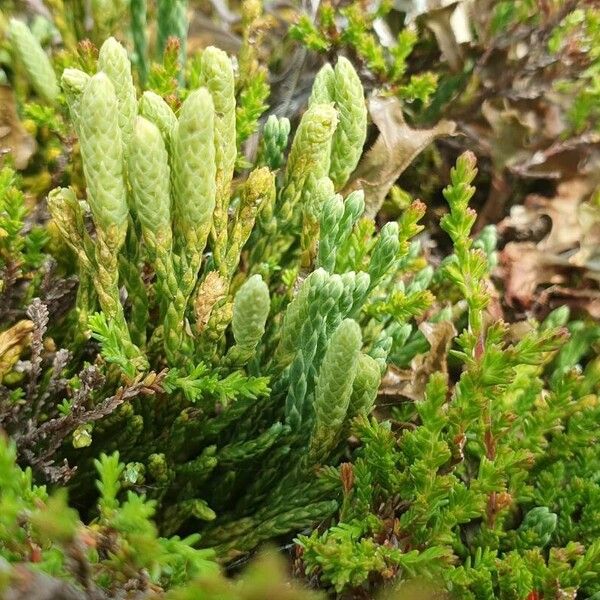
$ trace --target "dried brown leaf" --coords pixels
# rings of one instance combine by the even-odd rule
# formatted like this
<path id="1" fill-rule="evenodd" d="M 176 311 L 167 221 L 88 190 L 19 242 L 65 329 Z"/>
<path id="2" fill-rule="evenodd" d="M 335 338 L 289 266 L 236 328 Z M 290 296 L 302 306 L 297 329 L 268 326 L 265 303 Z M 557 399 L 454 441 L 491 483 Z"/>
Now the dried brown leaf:
<path id="1" fill-rule="evenodd" d="M 9 153 L 12 157 L 15 167 L 20 170 L 26 168 L 31 157 L 36 149 L 36 143 L 34 139 L 25 129 L 19 119 L 16 107 L 16 101 L 11 87 L 0 85 L 0 156 Z"/>
<path id="2" fill-rule="evenodd" d="M 400 101 L 396 98 L 376 96 L 369 100 L 369 111 L 372 119 L 379 131 L 379 135 L 374 145 L 362 159 L 344 193 L 357 189 L 363 189 L 365 193 L 366 208 L 365 215 L 373 218 L 381 207 L 387 194 L 403 171 L 408 167 L 414 158 L 438 137 L 454 134 L 456 126 L 453 122 L 442 120 L 430 129 L 413 129 L 405 122 Z"/>
<path id="3" fill-rule="evenodd" d="M 500 223 L 499 230 L 503 237 L 515 240 L 508 243 L 501 253 L 501 261 L 504 272 L 506 293 L 505 298 L 509 305 L 530 308 L 539 303 L 552 304 L 557 297 L 563 297 L 566 303 L 574 308 L 586 310 L 590 314 L 595 313 L 598 300 L 595 288 L 600 280 L 600 265 L 598 249 L 600 245 L 600 210 L 597 203 L 589 199 L 593 194 L 596 183 L 592 176 L 580 176 L 559 182 L 553 197 L 531 194 L 527 196 L 523 205 L 513 207 L 509 216 Z M 542 286 L 553 286 L 544 291 Z"/>
<path id="4" fill-rule="evenodd" d="M 423 322 L 419 328 L 429 343 L 431 349 L 426 353 L 415 357 L 411 364 L 411 368 L 403 370 L 390 366 L 383 379 L 380 391 L 381 395 L 389 397 L 403 396 L 412 400 L 422 400 L 425 388 L 431 374 L 437 372 L 448 373 L 447 357 L 453 340 L 457 333 L 452 321 L 441 321 L 437 323 Z"/>
<path id="5" fill-rule="evenodd" d="M 28 320 L 21 320 L 9 329 L 0 334 L 0 383 L 4 376 L 8 373 L 19 358 L 24 349 L 30 344 L 31 339 L 31 335 L 34 329 L 34 325 L 32 321 Z"/>
<path id="6" fill-rule="evenodd" d="M 591 192 L 591 181 L 581 178 L 561 182 L 557 187 L 556 195 L 551 198 L 534 194 L 527 196 L 523 205 L 513 207 L 510 216 L 503 220 L 499 227 L 499 232 L 509 232 L 514 236 L 522 238 L 529 232 L 541 230 L 540 220 L 545 218 L 550 221 L 550 228 L 546 235 L 538 241 L 537 246 L 540 250 L 551 253 L 560 253 L 577 248 L 584 235 L 584 226 L 589 230 L 593 229 L 594 223 L 591 214 L 583 209 L 588 205 L 582 204 Z M 584 215 L 584 211 L 587 216 L 587 223 Z M 600 238 L 595 241 L 600 242 Z"/>
<path id="7" fill-rule="evenodd" d="M 563 279 L 558 277 L 552 257 L 539 251 L 535 244 L 531 242 L 521 243 L 510 242 L 500 254 L 500 260 L 505 272 L 504 278 L 505 286 L 505 300 L 509 306 L 519 305 L 523 307 L 530 307 L 533 301 L 536 289 L 541 283 L 559 283 Z"/>
<path id="8" fill-rule="evenodd" d="M 228 285 L 226 280 L 216 271 L 210 271 L 207 275 L 203 282 L 199 286 L 194 305 L 196 320 L 196 330 L 199 332 L 203 331 L 210 319 L 213 309 L 218 302 L 225 298 L 228 290 Z"/>
<path id="9" fill-rule="evenodd" d="M 540 148 L 531 151 L 526 159 L 520 162 L 515 161 L 510 166 L 510 170 L 515 174 L 523 178 L 571 179 L 589 173 L 597 172 L 600 161 L 599 153 L 600 149 L 600 133 L 590 132 L 565 140 L 553 141 Z"/>
<path id="10" fill-rule="evenodd" d="M 522 112 L 513 107 L 504 99 L 500 105 L 489 100 L 485 100 L 481 106 L 481 112 L 489 124 L 492 130 L 493 142 L 490 146 L 490 153 L 496 167 L 500 170 L 506 167 L 526 160 L 529 156 L 528 148 L 530 144 L 530 138 L 536 126 L 535 115 L 530 112 Z"/>
<path id="11" fill-rule="evenodd" d="M 86 600 L 89 596 L 69 583 L 33 570 L 25 565 L 16 565 L 10 573 L 10 583 L 3 594 L 4 600 Z M 97 598 L 107 598 L 103 594 L 98 594 Z"/>
<path id="12" fill-rule="evenodd" d="M 465 35 L 462 27 L 458 30 L 459 26 L 465 24 L 461 21 L 459 25 L 453 18 L 458 2 L 452 2 L 443 6 L 429 11 L 424 17 L 424 21 L 428 28 L 434 33 L 440 49 L 444 57 L 453 71 L 459 71 L 463 65 L 463 55 L 459 40 L 464 39 Z"/>

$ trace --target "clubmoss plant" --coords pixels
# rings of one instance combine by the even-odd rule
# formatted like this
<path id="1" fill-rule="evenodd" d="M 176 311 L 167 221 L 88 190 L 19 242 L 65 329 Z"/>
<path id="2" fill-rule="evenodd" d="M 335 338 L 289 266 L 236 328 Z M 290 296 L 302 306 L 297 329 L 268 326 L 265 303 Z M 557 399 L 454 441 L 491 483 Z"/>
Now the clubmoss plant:
<path id="1" fill-rule="evenodd" d="M 190 91 L 175 114 L 158 94 L 147 91 L 137 98 L 125 52 L 113 38 L 99 49 L 98 72 L 89 76 L 70 67 L 62 78 L 73 124 L 79 138 L 86 186 L 86 200 L 79 200 L 74 189 L 58 188 L 48 196 L 52 222 L 75 255 L 80 286 L 70 333 L 60 335 L 62 345 L 78 339 L 81 361 L 89 334 L 101 347 L 97 366 L 76 368 L 57 388 L 71 400 L 53 407 L 47 379 L 31 392 L 44 395 L 43 410 L 34 410 L 40 434 L 20 430 L 16 419 L 10 427 L 32 465 L 52 471 L 47 458 L 52 455 L 79 467 L 77 471 L 54 472 L 57 478 L 67 479 L 74 500 L 93 507 L 93 460 L 101 453 L 117 450 L 125 466 L 118 480 L 145 491 L 163 535 L 191 528 L 201 534 L 197 543 L 225 559 L 255 548 L 261 541 L 304 528 L 336 511 L 338 496 L 334 466 L 343 452 L 352 417 L 369 412 L 389 347 L 378 342 L 377 360 L 367 356 L 376 340 L 361 335 L 362 309 L 381 285 L 394 280 L 399 257 L 408 250 L 396 225 L 371 234 L 354 271 L 327 257 L 328 270 L 317 266 L 318 244 L 338 248 L 337 258 L 350 265 L 343 248 L 350 240 L 364 208 L 361 192 L 350 194 L 344 210 L 329 178 L 331 164 L 343 164 L 346 149 L 358 155 L 365 137 L 364 100 L 349 62 L 333 87 L 338 103 L 311 104 L 299 124 L 286 159 L 285 149 L 289 125 L 283 120 L 268 122 L 263 164 L 233 179 L 237 152 L 235 91 L 232 64 L 224 52 L 208 47 L 202 55 L 198 88 Z M 342 123 L 348 141 L 343 145 L 331 142 Z M 291 467 L 282 475 L 279 467 L 283 458 Z M 283 162 L 280 176 L 268 169 Z M 305 248 L 306 231 L 312 232 L 312 244 Z M 336 401 L 340 384 L 344 397 Z"/>

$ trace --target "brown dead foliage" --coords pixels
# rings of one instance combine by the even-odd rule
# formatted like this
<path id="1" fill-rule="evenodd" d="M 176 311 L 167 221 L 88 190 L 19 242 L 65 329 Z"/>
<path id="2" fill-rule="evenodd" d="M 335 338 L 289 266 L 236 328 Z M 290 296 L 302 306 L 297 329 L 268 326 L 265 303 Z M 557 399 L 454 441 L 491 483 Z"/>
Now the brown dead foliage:
<path id="1" fill-rule="evenodd" d="M 373 218 L 379 211 L 388 193 L 398 178 L 414 159 L 420 153 L 438 137 L 452 135 L 456 127 L 454 122 L 443 120 L 430 129 L 413 129 L 405 122 L 401 104 L 397 98 L 375 96 L 369 100 L 369 111 L 371 118 L 379 133 L 375 143 L 362 159 L 345 191 L 348 192 L 359 188 L 365 191 L 366 216 Z"/>
<path id="2" fill-rule="evenodd" d="M 413 360 L 409 369 L 400 369 L 390 365 L 382 381 L 379 393 L 382 398 L 407 398 L 414 401 L 418 401 L 423 399 L 425 388 L 431 374 L 438 372 L 448 374 L 447 359 L 453 340 L 457 333 L 452 321 L 440 321 L 439 323 L 423 322 L 419 328 L 431 346 L 427 353 L 418 355 Z"/>
<path id="3" fill-rule="evenodd" d="M 16 102 L 13 91 L 10 87 L 4 85 L 0 85 L 0 164 L 1 166 L 5 154 L 10 154 L 12 162 L 17 169 L 23 169 L 28 165 L 29 160 L 36 150 L 36 143 L 32 136 L 27 132 L 19 119 L 16 107 Z"/>
<path id="4" fill-rule="evenodd" d="M 479 191 L 484 194 L 477 224 L 478 230 L 490 223 L 497 224 L 500 241 L 500 266 L 496 273 L 496 282 L 503 291 L 504 307 L 541 318 L 553 308 L 566 304 L 582 315 L 598 316 L 599 311 L 600 251 L 600 135 L 591 122 L 585 130 L 575 131 L 566 116 L 574 99 L 560 91 L 557 82 L 577 79 L 587 63 L 585 53 L 575 43 L 555 54 L 549 52 L 548 43 L 554 29 L 568 12 L 577 7 L 577 2 L 569 1 L 546 9 L 538 25 L 520 23 L 496 35 L 490 35 L 488 19 L 493 2 L 480 1 L 470 4 L 469 18 L 477 30 L 477 41 L 463 46 L 463 50 L 476 60 L 469 82 L 441 114 L 454 120 L 460 135 L 448 145 L 453 150 L 447 160 L 451 164 L 456 147 L 474 149 L 483 175 L 478 182 Z"/>

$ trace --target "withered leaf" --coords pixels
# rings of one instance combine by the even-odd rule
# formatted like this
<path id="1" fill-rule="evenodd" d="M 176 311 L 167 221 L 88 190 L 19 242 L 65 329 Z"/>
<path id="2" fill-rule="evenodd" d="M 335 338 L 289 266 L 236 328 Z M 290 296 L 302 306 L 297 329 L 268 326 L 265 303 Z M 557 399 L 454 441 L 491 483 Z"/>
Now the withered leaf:
<path id="1" fill-rule="evenodd" d="M 442 372 L 447 375 L 447 358 L 452 342 L 457 333 L 452 321 L 441 321 L 437 323 L 424 322 L 418 327 L 423 334 L 431 346 L 428 353 L 424 355 L 416 357 L 413 361 L 413 365 L 414 374 L 413 385 L 415 393 L 422 397 L 428 380 L 430 375 L 436 372 Z"/>
<path id="2" fill-rule="evenodd" d="M 454 19 L 457 2 L 448 3 L 437 3 L 442 5 L 428 12 L 424 16 L 424 21 L 428 28 L 434 33 L 442 54 L 445 58 L 453 71 L 458 71 L 462 68 L 463 62 L 462 52 L 459 41 L 465 39 L 468 35 L 468 24 L 464 23 L 465 19 L 458 20 Z"/>
<path id="3" fill-rule="evenodd" d="M 423 398 L 425 388 L 431 374 L 438 372 L 447 373 L 447 357 L 453 340 L 457 333 L 452 321 L 441 321 L 437 323 L 424 322 L 418 327 L 430 344 L 430 349 L 427 353 L 414 357 L 410 369 L 400 369 L 390 366 L 383 379 L 379 394 L 385 396 L 401 396 L 415 401 Z"/>
<path id="4" fill-rule="evenodd" d="M 509 306 L 518 305 L 529 307 L 532 303 L 537 286 L 543 283 L 559 283 L 564 280 L 558 275 L 555 262 L 551 255 L 541 252 L 533 242 L 518 243 L 510 242 L 500 254 L 501 262 L 505 270 L 505 299 Z"/>
<path id="5" fill-rule="evenodd" d="M 210 319 L 214 306 L 226 296 L 228 289 L 227 281 L 216 271 L 210 271 L 207 275 L 203 282 L 199 286 L 194 305 L 196 320 L 196 328 L 198 332 L 204 330 Z"/>
<path id="6" fill-rule="evenodd" d="M 531 178 L 568 179 L 597 171 L 599 161 L 598 156 L 598 150 L 600 150 L 600 134 L 593 132 L 589 132 L 566 140 L 560 140 L 549 145 L 545 148 L 530 153 L 526 160 L 511 165 L 509 170 L 521 177 Z"/>
<path id="7" fill-rule="evenodd" d="M 5 591 L 3 596 L 4 600 L 84 600 L 89 597 L 86 593 L 67 582 L 61 580 L 33 570 L 23 564 L 19 564 L 14 567 L 11 573 L 12 580 Z M 99 594 L 97 598 L 103 598 Z"/>
<path id="8" fill-rule="evenodd" d="M 21 320 L 4 332 L 0 333 L 0 381 L 8 373 L 19 358 L 20 355 L 30 342 L 31 337 L 34 327 L 33 321 L 27 320 Z"/>
<path id="9" fill-rule="evenodd" d="M 497 168 L 500 169 L 524 162 L 530 155 L 528 148 L 531 136 L 537 124 L 531 112 L 520 111 L 513 107 L 505 100 L 494 102 L 486 99 L 481 106 L 482 114 L 488 122 L 493 132 L 493 142 L 489 148 L 491 156 Z"/>
<path id="10" fill-rule="evenodd" d="M 26 131 L 19 119 L 16 108 L 16 101 L 12 90 L 9 86 L 0 85 L 0 158 L 5 154 L 10 153 L 14 162 L 15 168 L 21 170 L 26 168 L 29 161 L 36 149 L 36 143 L 32 136 Z"/>
<path id="11" fill-rule="evenodd" d="M 535 231 L 541 218 L 546 217 L 551 223 L 549 230 L 537 245 L 540 250 L 552 253 L 559 253 L 575 248 L 584 237 L 584 207 L 588 205 L 583 203 L 592 191 L 592 182 L 588 179 L 576 178 L 561 182 L 557 187 L 555 197 L 549 197 L 532 194 L 527 196 L 523 205 L 513 207 L 509 217 L 503 220 L 499 227 L 499 232 L 512 231 L 523 235 L 528 231 Z M 587 221 L 586 225 L 593 229 L 593 219 Z M 600 243 L 600 238 L 595 241 Z"/>
<path id="12" fill-rule="evenodd" d="M 509 305 L 517 305 L 527 309 L 540 305 L 551 306 L 559 297 L 573 308 L 584 309 L 590 314 L 597 312 L 598 296 L 593 281 L 600 281 L 600 266 L 598 248 L 600 244 L 600 211 L 594 201 L 590 199 L 596 186 L 595 178 L 581 176 L 559 182 L 553 198 L 530 193 L 522 206 L 514 206 L 510 215 L 499 224 L 499 231 L 506 237 L 522 241 L 510 241 L 500 254 L 505 280 L 505 298 Z M 545 218 L 550 224 L 542 238 L 534 235 Z M 542 286 L 551 286 L 543 291 Z"/>
<path id="13" fill-rule="evenodd" d="M 413 129 L 405 122 L 400 101 L 396 98 L 376 96 L 369 99 L 369 111 L 372 119 L 379 131 L 379 135 L 373 146 L 362 159 L 346 188 L 344 193 L 363 188 L 365 195 L 366 206 L 365 215 L 373 218 L 381 207 L 387 194 L 403 171 L 408 167 L 414 158 L 438 137 L 454 134 L 456 127 L 455 123 L 443 120 L 430 129 Z"/>

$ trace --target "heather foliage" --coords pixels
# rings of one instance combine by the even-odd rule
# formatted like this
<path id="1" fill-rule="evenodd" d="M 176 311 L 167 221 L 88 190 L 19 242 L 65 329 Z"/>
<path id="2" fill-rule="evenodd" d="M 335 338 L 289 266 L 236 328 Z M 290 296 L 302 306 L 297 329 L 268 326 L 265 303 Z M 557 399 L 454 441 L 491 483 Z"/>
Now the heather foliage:
<path id="1" fill-rule="evenodd" d="M 454 242 L 455 254 L 441 269 L 443 276 L 459 289 L 468 306 L 462 334 L 451 331 L 448 344 L 421 385 L 402 391 L 414 401 L 393 406 L 386 421 L 361 417 L 354 422 L 354 434 L 362 441 L 353 464 L 343 465 L 344 498 L 336 525 L 297 539 L 303 550 L 304 569 L 338 591 L 366 588 L 382 578 L 429 578 L 444 581 L 443 587 L 461 598 L 503 598 L 554 597 L 562 592 L 589 598 L 600 590 L 599 546 L 592 515 L 597 515 L 600 488 L 589 474 L 599 466 L 597 454 L 589 445 L 597 442 L 598 401 L 595 392 L 599 383 L 598 358 L 591 360 L 583 371 L 577 365 L 591 347 L 578 333 L 565 344 L 569 332 L 562 326 L 569 315 L 559 308 L 542 323 L 532 323 L 515 341 L 506 323 L 486 320 L 488 261 L 484 253 L 473 245 L 468 235 L 475 215 L 467 207 L 474 174 L 472 156 L 460 157 L 444 194 L 451 210 L 441 223 Z M 459 373 L 457 380 L 449 380 L 449 370 Z M 577 483 L 566 484 L 569 471 Z M 441 329 L 443 320 L 428 326 Z"/>

